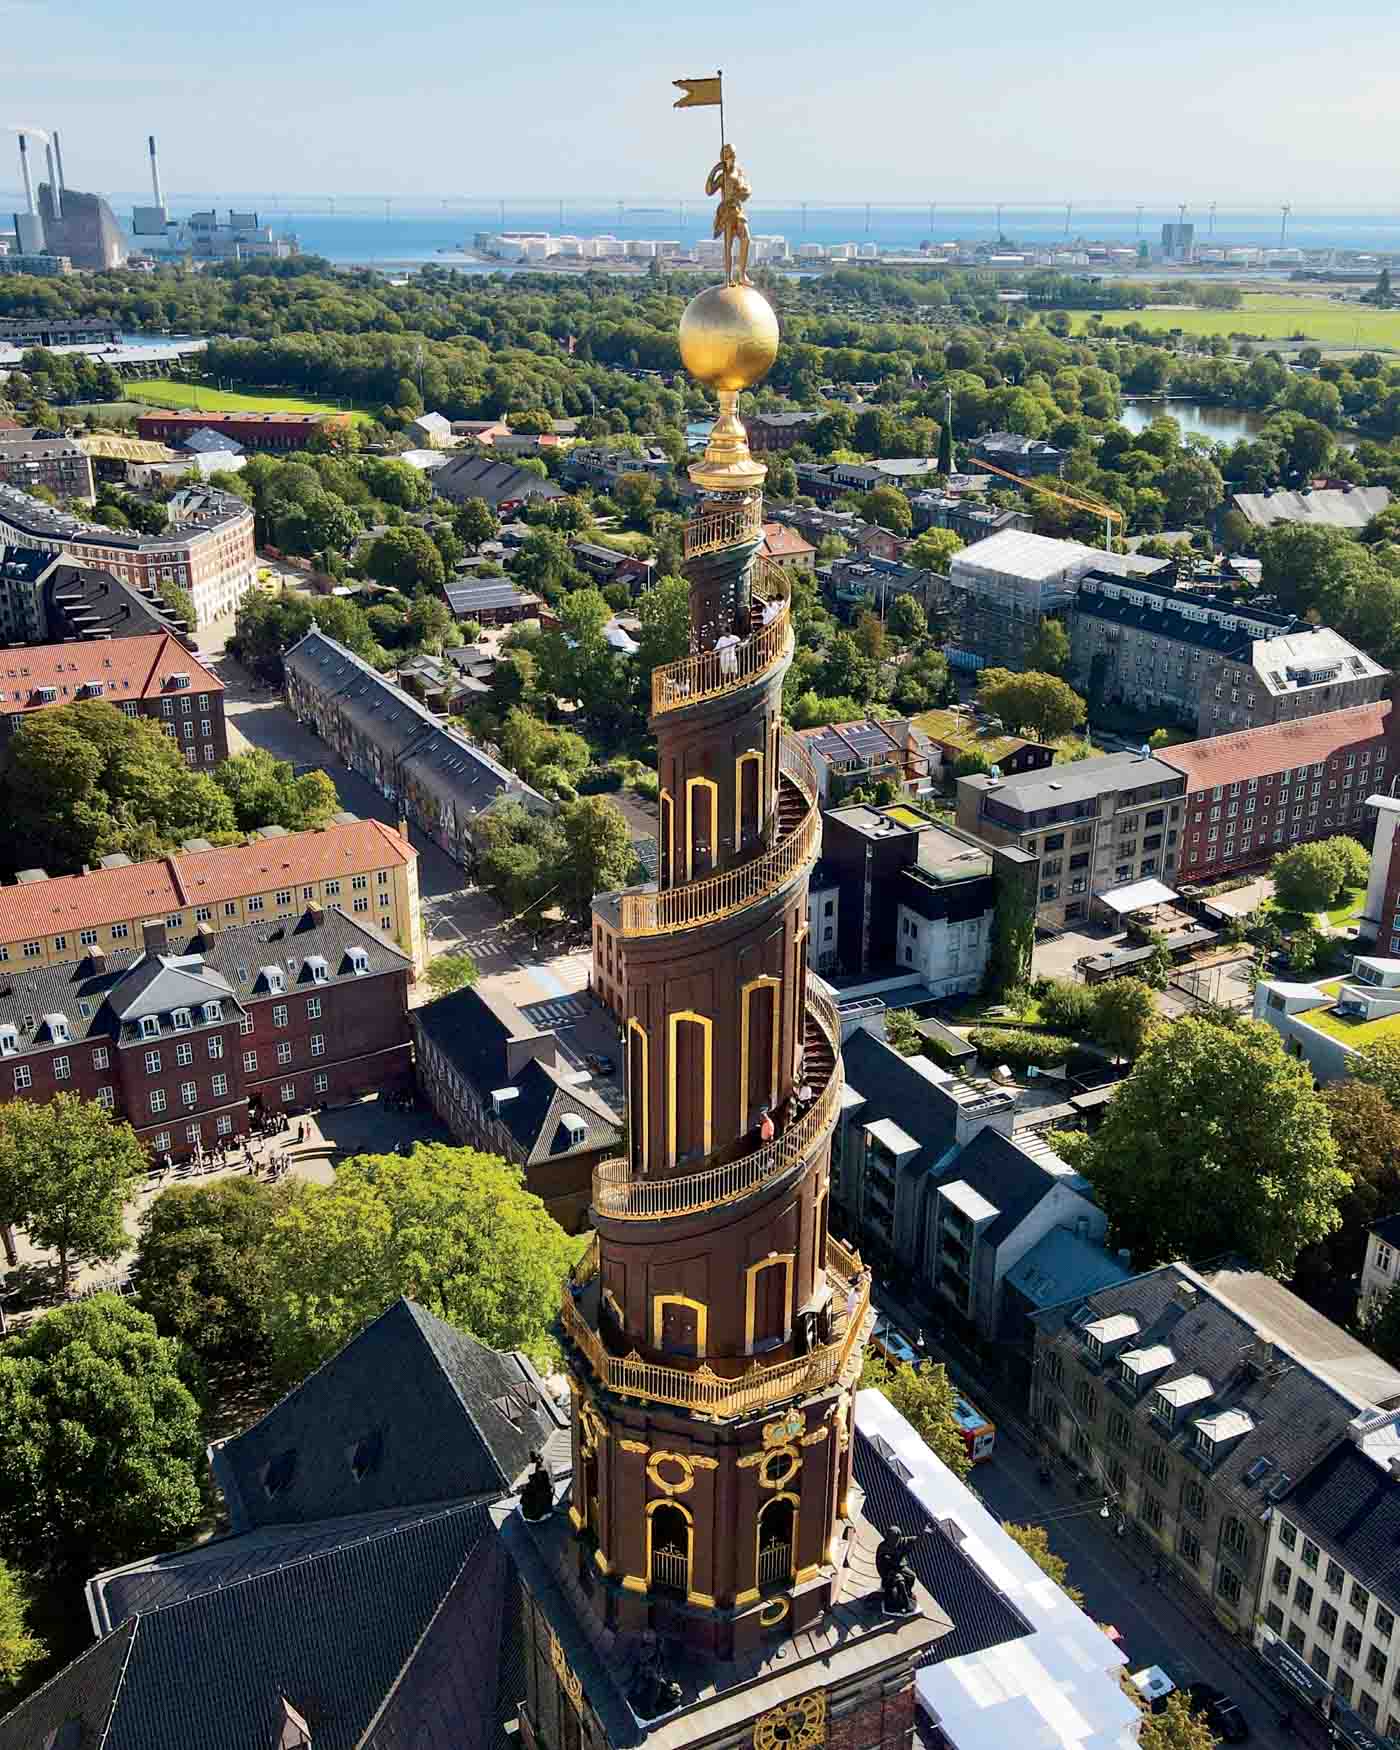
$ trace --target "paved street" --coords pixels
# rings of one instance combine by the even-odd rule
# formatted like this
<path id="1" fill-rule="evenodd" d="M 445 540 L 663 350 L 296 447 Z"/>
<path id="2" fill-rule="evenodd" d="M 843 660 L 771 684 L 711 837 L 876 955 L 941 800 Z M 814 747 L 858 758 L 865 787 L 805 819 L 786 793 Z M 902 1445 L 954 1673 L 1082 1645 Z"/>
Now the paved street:
<path id="1" fill-rule="evenodd" d="M 1251 1742 L 1276 1750 L 1324 1750 L 1327 1735 L 1320 1724 L 1304 1714 L 1303 1704 L 1282 1686 L 1249 1648 L 1218 1625 L 1203 1599 L 1172 1576 L 1164 1559 L 1159 1583 L 1151 1579 L 1155 1550 L 1131 1528 L 1118 1537 L 1116 1516 L 1100 1518 L 1100 1496 L 1078 1496 L 1070 1469 L 1057 1462 L 1050 1484 L 1042 1484 L 1023 1421 L 1024 1403 L 1019 1395 L 1008 1410 L 996 1400 L 986 1368 L 945 1331 L 936 1317 L 918 1314 L 877 1283 L 875 1298 L 881 1317 L 889 1316 L 910 1335 L 921 1332 L 929 1358 L 947 1363 L 951 1378 L 999 1428 L 994 1456 L 976 1467 L 968 1480 L 987 1508 L 1005 1522 L 1044 1525 L 1053 1551 L 1068 1563 L 1068 1581 L 1083 1594 L 1085 1610 L 1097 1621 L 1118 1629 L 1131 1672 L 1156 1663 L 1181 1682 L 1212 1682 L 1234 1698 L 1250 1724 Z M 1292 1712 L 1296 1730 L 1289 1736 L 1278 1729 L 1278 1718 L 1286 1706 Z"/>
<path id="2" fill-rule="evenodd" d="M 276 691 L 257 685 L 240 665 L 223 653 L 223 640 L 231 626 L 221 624 L 201 634 L 201 654 L 223 681 L 231 754 L 261 748 L 301 770 L 321 769 L 331 777 L 344 808 L 364 818 L 374 818 L 397 827 L 397 810 L 371 784 L 340 763 L 312 731 L 299 724 Z M 511 926 L 494 900 L 469 884 L 463 870 L 438 847 L 414 829 L 410 838 L 419 855 L 419 877 L 425 929 L 430 954 L 465 949 L 473 955 L 484 974 L 512 971 L 533 953 L 529 934 Z"/>
<path id="3" fill-rule="evenodd" d="M 1152 1555 L 1132 1531 L 1118 1538 L 1115 1518 L 1101 1519 L 1097 1506 L 1086 1509 L 1074 1490 L 1069 1472 L 1060 1464 L 1050 1485 L 1039 1483 L 1036 1463 L 1012 1440 L 999 1438 L 993 1458 L 977 1467 L 971 1482 L 989 1509 L 1006 1521 L 1045 1524 L 1053 1550 L 1069 1563 L 1069 1581 L 1083 1593 L 1087 1612 L 1096 1620 L 1118 1628 L 1131 1670 L 1158 1663 L 1180 1682 L 1211 1681 L 1235 1698 L 1251 1727 L 1252 1741 L 1263 1746 L 1322 1745 L 1326 1738 L 1320 1728 L 1301 1722 L 1301 1706 L 1293 1709 L 1300 1728 L 1290 1738 L 1278 1730 L 1277 1720 L 1288 1699 L 1256 1656 L 1210 1622 L 1203 1605 L 1173 1579 L 1154 1584 L 1150 1577 Z"/>

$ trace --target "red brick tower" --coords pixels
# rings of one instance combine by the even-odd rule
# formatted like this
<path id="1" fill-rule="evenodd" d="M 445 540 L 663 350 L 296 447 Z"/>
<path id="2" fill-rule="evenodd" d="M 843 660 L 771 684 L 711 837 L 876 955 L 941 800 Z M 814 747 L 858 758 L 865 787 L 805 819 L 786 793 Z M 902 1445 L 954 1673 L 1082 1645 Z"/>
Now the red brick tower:
<path id="1" fill-rule="evenodd" d="M 732 1745 L 795 1750 L 830 1742 L 902 1750 L 911 1736 L 913 1659 L 947 1624 L 924 1594 L 912 1613 L 884 1614 L 872 1562 L 878 1535 L 863 1519 L 852 1475 L 852 1397 L 870 1321 L 868 1271 L 828 1231 L 830 1140 L 842 1089 L 839 1016 L 806 971 L 807 886 L 821 834 L 816 780 L 803 749 L 780 725 L 781 689 L 794 644 L 782 576 L 760 559 L 763 467 L 752 460 L 735 409 L 738 390 L 762 378 L 777 349 L 777 318 L 753 288 L 731 284 L 700 294 L 682 319 L 681 352 L 693 374 L 720 391 L 721 416 L 692 478 L 706 494 L 685 529 L 691 653 L 654 673 L 651 713 L 661 779 L 658 882 L 620 896 L 620 932 L 627 963 L 628 1153 L 595 1173 L 590 1246 L 565 1289 L 561 1314 L 572 1389 L 572 1483 L 564 1528 L 554 1516 L 519 1537 L 533 1675 L 521 1718 L 527 1743 L 562 1747 Z"/>

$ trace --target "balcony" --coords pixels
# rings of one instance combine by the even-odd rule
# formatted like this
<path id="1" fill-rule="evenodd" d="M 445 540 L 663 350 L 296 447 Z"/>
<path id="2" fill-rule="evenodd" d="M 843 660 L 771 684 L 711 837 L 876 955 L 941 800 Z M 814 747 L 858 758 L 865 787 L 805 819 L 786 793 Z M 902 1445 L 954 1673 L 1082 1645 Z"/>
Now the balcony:
<path id="1" fill-rule="evenodd" d="M 821 827 L 816 776 L 808 752 L 794 737 L 784 736 L 781 741 L 778 803 L 774 814 L 780 834 L 772 845 L 737 867 L 675 887 L 623 894 L 620 904 L 620 932 L 625 937 L 650 936 L 720 921 L 777 892 L 814 863 L 820 851 Z"/>
<path id="2" fill-rule="evenodd" d="M 774 1404 L 854 1378 L 865 1333 L 870 1322 L 870 1276 L 858 1257 L 833 1238 L 828 1238 L 827 1275 L 835 1307 L 839 1308 L 837 1333 L 831 1341 L 801 1356 L 763 1364 L 745 1356 L 701 1362 L 693 1371 L 648 1361 L 631 1351 L 625 1357 L 611 1354 L 580 1308 L 578 1281 L 588 1282 L 598 1269 L 596 1234 L 565 1289 L 560 1316 L 566 1340 L 575 1346 L 602 1387 L 623 1397 L 676 1406 L 699 1415 L 718 1418 L 760 1412 Z"/>
<path id="3" fill-rule="evenodd" d="M 717 506 L 689 518 L 684 527 L 684 552 L 687 559 L 761 538 L 763 518 L 761 497 L 756 495 L 738 504 Z"/>
<path id="4" fill-rule="evenodd" d="M 663 1218 L 697 1213 L 760 1190 L 781 1178 L 807 1157 L 837 1117 L 841 1085 L 839 1069 L 840 1020 L 834 1004 L 813 986 L 809 986 L 806 1071 L 815 1083 L 814 1067 L 824 1067 L 826 1077 L 816 1100 L 763 1147 L 700 1172 L 669 1178 L 632 1178 L 627 1158 L 614 1158 L 600 1164 L 593 1177 L 593 1202 L 599 1214 L 613 1219 L 632 1220 Z"/>
<path id="5" fill-rule="evenodd" d="M 753 596 L 755 612 L 761 621 L 759 628 L 729 650 L 700 652 L 652 670 L 652 716 L 737 691 L 753 683 L 779 666 L 790 655 L 790 609 L 780 568 L 768 559 L 755 561 Z"/>

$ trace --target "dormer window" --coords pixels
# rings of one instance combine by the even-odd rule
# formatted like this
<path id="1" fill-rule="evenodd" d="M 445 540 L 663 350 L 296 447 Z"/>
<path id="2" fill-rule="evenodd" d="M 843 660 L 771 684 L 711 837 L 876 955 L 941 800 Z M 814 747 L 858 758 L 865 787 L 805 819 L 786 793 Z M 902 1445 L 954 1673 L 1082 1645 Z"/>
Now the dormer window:
<path id="1" fill-rule="evenodd" d="M 188 1030 L 192 1025 L 192 1017 L 190 1009 L 175 1009 L 172 1014 L 172 1025 L 177 1030 Z"/>
<path id="2" fill-rule="evenodd" d="M 320 956 L 310 956 L 305 963 L 306 970 L 310 973 L 313 982 L 319 984 L 327 982 L 329 974 L 328 965 L 324 958 Z"/>
<path id="3" fill-rule="evenodd" d="M 141 1032 L 143 1038 L 155 1038 L 160 1036 L 161 1029 L 159 1017 L 155 1015 L 148 1015 L 141 1018 Z"/>
<path id="4" fill-rule="evenodd" d="M 357 976 L 368 972 L 369 966 L 367 953 L 361 948 L 351 948 L 349 957 L 353 971 Z"/>
<path id="5" fill-rule="evenodd" d="M 202 1013 L 204 1022 L 208 1023 L 217 1022 L 222 1019 L 222 1006 L 220 1001 L 214 1000 L 204 1004 Z"/>
<path id="6" fill-rule="evenodd" d="M 0 1055 L 7 1056 L 17 1054 L 19 1043 L 19 1038 L 17 1029 L 9 1025 L 0 1027 Z"/>
<path id="7" fill-rule="evenodd" d="M 51 1014 L 44 1017 L 51 1041 L 55 1043 L 68 1043 L 71 1036 L 68 1022 L 65 1016 L 58 1014 Z"/>

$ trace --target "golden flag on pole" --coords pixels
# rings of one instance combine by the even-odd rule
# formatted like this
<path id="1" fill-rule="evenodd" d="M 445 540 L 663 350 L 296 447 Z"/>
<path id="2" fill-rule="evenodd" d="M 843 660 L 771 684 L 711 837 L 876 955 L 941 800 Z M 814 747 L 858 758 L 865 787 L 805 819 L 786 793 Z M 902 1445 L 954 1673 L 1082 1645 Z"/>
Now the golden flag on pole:
<path id="1" fill-rule="evenodd" d="M 722 77 L 718 75 L 704 77 L 676 79 L 672 83 L 685 94 L 674 102 L 673 107 L 677 108 L 722 105 Z"/>

